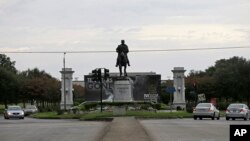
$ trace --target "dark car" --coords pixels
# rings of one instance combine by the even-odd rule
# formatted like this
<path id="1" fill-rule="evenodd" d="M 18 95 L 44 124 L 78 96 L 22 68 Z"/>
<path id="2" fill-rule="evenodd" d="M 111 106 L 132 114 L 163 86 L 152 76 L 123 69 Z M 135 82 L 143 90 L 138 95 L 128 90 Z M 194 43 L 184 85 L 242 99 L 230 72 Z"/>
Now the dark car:
<path id="1" fill-rule="evenodd" d="M 5 119 L 14 118 L 24 119 L 24 112 L 20 106 L 8 106 L 8 107 L 4 112 L 4 117 Z"/>
<path id="2" fill-rule="evenodd" d="M 226 115 L 226 120 L 229 120 L 231 118 L 233 120 L 235 120 L 237 118 L 241 118 L 245 120 L 249 119 L 250 115 L 248 106 L 246 104 L 238 103 L 232 103 L 234 104 L 230 104 L 227 108 L 226 113 L 225 117 Z"/>

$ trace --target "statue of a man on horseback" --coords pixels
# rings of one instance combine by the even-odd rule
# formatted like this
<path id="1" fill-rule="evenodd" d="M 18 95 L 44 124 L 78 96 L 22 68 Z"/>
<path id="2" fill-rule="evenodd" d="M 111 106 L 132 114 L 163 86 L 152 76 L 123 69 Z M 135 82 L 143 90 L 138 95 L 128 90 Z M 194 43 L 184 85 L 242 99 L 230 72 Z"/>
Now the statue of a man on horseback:
<path id="1" fill-rule="evenodd" d="M 122 65 L 124 68 L 124 76 L 128 76 L 127 75 L 126 69 L 127 65 L 130 66 L 129 60 L 127 54 L 129 51 L 128 46 L 126 45 L 124 40 L 121 40 L 121 44 L 117 46 L 119 47 L 116 48 L 116 51 L 118 54 L 116 65 L 117 68 L 119 65 L 120 76 L 122 76 Z"/>

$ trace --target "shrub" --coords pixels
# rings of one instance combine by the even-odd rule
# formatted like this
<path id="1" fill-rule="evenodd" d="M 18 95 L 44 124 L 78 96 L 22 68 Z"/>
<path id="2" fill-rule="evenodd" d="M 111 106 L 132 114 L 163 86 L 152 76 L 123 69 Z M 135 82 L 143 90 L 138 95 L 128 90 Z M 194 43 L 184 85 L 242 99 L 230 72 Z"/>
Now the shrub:
<path id="1" fill-rule="evenodd" d="M 150 107 L 152 106 L 149 104 L 142 104 L 141 107 L 142 110 L 148 110 L 149 106 Z"/>
<path id="2" fill-rule="evenodd" d="M 193 112 L 193 108 L 196 106 L 195 103 L 187 103 L 186 107 L 186 111 L 189 113 L 192 113 Z"/>
<path id="3" fill-rule="evenodd" d="M 57 111 L 57 115 L 61 115 L 65 112 L 63 110 L 59 109 Z"/>
<path id="4" fill-rule="evenodd" d="M 155 109 L 160 110 L 161 108 L 161 104 L 159 103 L 155 104 L 152 104 L 152 107 Z"/>
<path id="5" fill-rule="evenodd" d="M 89 109 L 93 108 L 97 107 L 97 103 L 89 103 L 85 105 L 84 106 L 86 110 L 91 110 Z"/>

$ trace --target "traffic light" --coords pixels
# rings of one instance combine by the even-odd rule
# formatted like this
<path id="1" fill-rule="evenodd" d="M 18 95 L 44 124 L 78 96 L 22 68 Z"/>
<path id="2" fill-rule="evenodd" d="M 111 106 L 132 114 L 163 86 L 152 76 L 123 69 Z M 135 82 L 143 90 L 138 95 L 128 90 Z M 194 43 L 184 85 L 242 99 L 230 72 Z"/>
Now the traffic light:
<path id="1" fill-rule="evenodd" d="M 109 72 L 109 70 L 104 68 L 104 80 L 108 80 L 106 79 L 110 77 Z"/>
<path id="2" fill-rule="evenodd" d="M 100 81 L 102 78 L 101 68 L 99 68 L 98 71 L 98 80 Z"/>
<path id="3" fill-rule="evenodd" d="M 94 81 L 98 81 L 98 73 L 97 69 L 93 70 L 92 71 L 92 80 Z"/>

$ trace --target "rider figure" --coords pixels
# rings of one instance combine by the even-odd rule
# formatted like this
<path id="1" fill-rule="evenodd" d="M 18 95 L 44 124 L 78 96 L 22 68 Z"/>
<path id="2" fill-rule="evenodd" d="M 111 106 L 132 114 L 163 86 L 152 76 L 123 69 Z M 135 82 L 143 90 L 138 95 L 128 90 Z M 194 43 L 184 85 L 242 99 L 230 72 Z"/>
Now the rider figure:
<path id="1" fill-rule="evenodd" d="M 125 54 L 127 61 L 128 66 L 130 66 L 129 60 L 127 56 L 127 54 L 129 51 L 128 46 L 126 45 L 124 40 L 121 40 L 121 44 L 117 46 L 119 47 L 116 48 L 116 51 L 118 54 L 116 65 L 117 68 L 119 64 L 119 59 L 122 52 Z"/>

